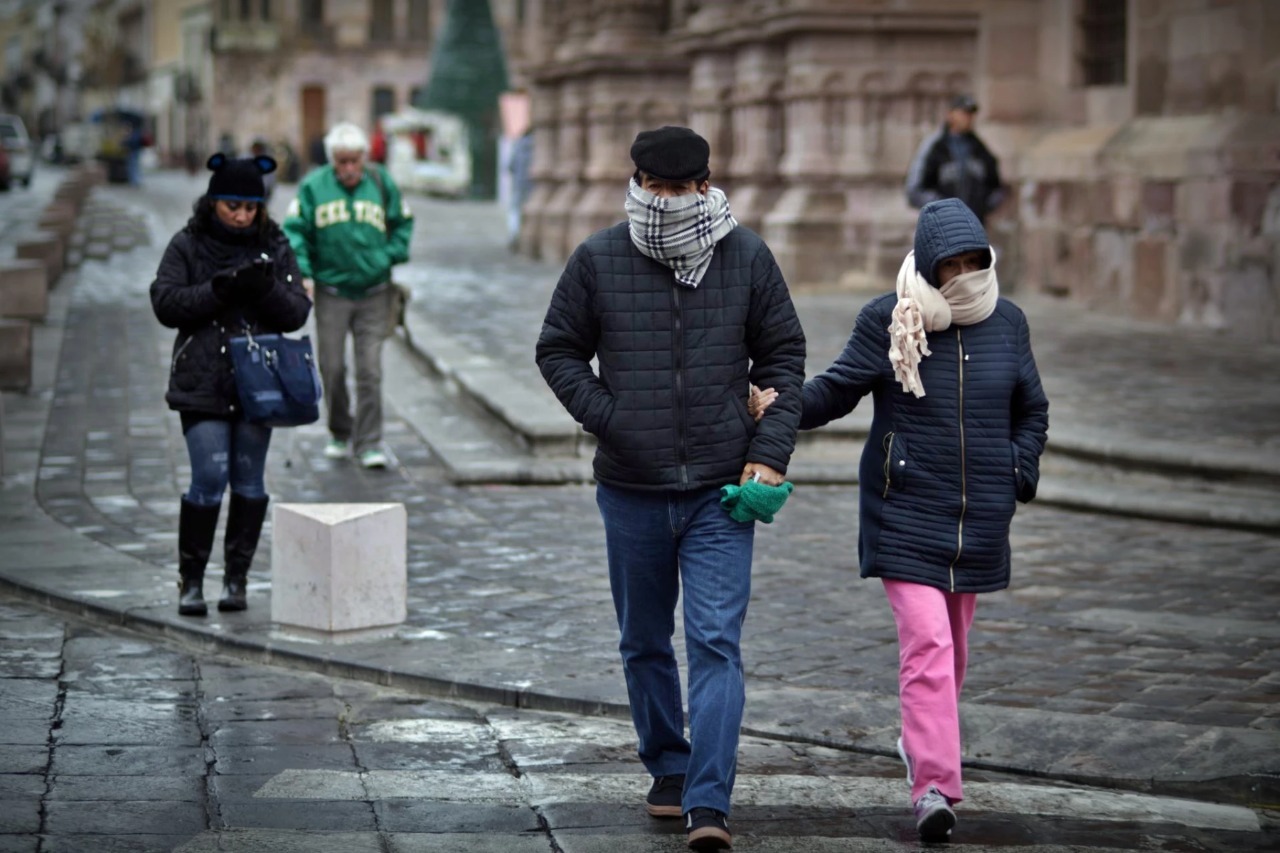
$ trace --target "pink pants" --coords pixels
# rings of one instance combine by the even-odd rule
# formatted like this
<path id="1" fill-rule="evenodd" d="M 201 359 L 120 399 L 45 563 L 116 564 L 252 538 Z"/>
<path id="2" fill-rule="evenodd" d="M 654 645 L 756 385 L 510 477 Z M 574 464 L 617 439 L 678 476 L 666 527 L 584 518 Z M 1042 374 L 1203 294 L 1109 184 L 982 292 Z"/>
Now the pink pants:
<path id="1" fill-rule="evenodd" d="M 949 593 L 921 584 L 886 579 L 882 581 L 896 621 L 900 650 L 900 700 L 904 744 L 913 777 L 911 796 L 913 804 L 932 785 L 953 804 L 963 798 L 961 778 L 961 745 L 958 704 L 967 666 L 967 635 L 974 617 L 977 594 Z"/>

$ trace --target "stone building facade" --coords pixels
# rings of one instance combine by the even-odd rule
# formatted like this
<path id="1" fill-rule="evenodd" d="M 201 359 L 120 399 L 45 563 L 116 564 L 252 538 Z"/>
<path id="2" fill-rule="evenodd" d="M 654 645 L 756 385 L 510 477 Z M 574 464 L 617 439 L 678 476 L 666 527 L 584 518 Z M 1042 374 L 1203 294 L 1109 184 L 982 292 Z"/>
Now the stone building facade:
<path id="1" fill-rule="evenodd" d="M 377 116 L 410 106 L 430 74 L 432 49 L 448 15 L 449 0 L 213 0 L 213 67 L 209 105 L 209 146 L 215 146 L 226 132 L 242 152 L 254 137 L 288 142 L 305 161 L 314 143 L 337 121 L 351 121 L 371 132 Z M 491 7 L 499 29 L 513 28 L 519 18 L 520 0 L 492 0 Z"/>
<path id="2" fill-rule="evenodd" d="M 687 123 L 711 140 L 713 181 L 728 191 L 735 216 L 765 236 L 794 286 L 886 290 L 912 238 L 915 215 L 901 190 L 909 161 L 922 138 L 939 126 L 951 95 L 971 91 L 982 106 L 977 130 L 999 158 L 1011 198 L 990 222 L 1006 288 L 1060 293 L 1102 309 L 1139 318 L 1235 329 L 1250 339 L 1280 341 L 1280 58 L 1280 4 L 1260 0 L 526 0 L 518 34 L 533 105 L 536 189 L 526 208 L 525 252 L 560 260 L 588 233 L 620 220 L 630 141 L 639 129 L 666 123 Z"/>

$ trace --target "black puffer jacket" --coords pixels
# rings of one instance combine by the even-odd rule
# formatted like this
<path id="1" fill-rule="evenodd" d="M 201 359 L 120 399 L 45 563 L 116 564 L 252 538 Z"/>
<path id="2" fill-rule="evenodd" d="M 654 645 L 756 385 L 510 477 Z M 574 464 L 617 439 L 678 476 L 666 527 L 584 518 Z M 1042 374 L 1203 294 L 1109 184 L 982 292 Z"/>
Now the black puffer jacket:
<path id="1" fill-rule="evenodd" d="M 862 576 L 911 581 L 954 592 L 973 593 L 1004 589 L 1010 580 L 1009 528 L 1018 500 L 1028 502 L 1036 495 L 1040 458 L 1047 440 L 1048 406 L 1033 356 L 1026 317 L 1017 306 L 1001 297 L 993 314 L 981 322 L 927 334 L 931 354 L 921 360 L 919 372 L 926 395 L 920 399 L 902 390 L 888 358 L 890 317 L 898 297 L 892 292 L 874 299 L 861 310 L 846 348 L 830 368 L 804 385 L 802 429 L 814 428 L 849 413 L 864 395 L 873 395 L 874 418 L 859 468 L 860 514 L 859 556 Z M 923 267 L 933 270 L 937 261 L 973 244 L 973 229 L 957 221 L 930 222 L 928 207 L 918 228 L 917 253 L 924 252 Z"/>
<path id="2" fill-rule="evenodd" d="M 236 417 L 240 408 L 226 339 L 243 333 L 246 323 L 254 333 L 289 332 L 303 327 L 311 308 L 293 252 L 282 231 L 272 222 L 266 235 L 238 236 L 212 225 L 202 227 L 194 220 L 172 238 L 163 256 L 150 290 L 153 309 L 161 324 L 179 330 L 173 348 L 167 401 L 173 410 L 222 417 Z M 273 259 L 276 285 L 257 303 L 241 305 L 223 303 L 215 294 L 212 281 L 216 274 L 229 272 L 247 264 L 265 252 Z"/>
<path id="3" fill-rule="evenodd" d="M 672 269 L 639 253 L 631 241 L 626 221 L 589 237 L 572 255 L 557 285 L 536 348 L 536 358 L 545 379 L 572 416 L 599 440 L 594 466 L 597 480 L 629 488 L 685 490 L 736 483 L 746 462 L 758 462 L 785 474 L 794 447 L 805 358 L 804 336 L 781 273 L 769 249 L 757 235 L 740 225 L 717 244 L 708 270 L 695 290 L 676 283 Z M 782 392 L 758 426 L 750 417 L 745 406 L 750 382 Z M 599 358 L 599 377 L 592 371 L 591 358 Z"/>

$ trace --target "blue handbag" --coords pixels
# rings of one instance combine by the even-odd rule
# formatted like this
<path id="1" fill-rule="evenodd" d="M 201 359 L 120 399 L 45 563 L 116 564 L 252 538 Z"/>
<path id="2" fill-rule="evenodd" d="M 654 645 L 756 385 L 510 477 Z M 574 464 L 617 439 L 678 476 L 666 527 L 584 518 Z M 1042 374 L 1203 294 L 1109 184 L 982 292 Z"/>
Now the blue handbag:
<path id="1" fill-rule="evenodd" d="M 248 422 L 269 427 L 292 427 L 316 422 L 320 415 L 321 383 L 309 336 L 297 340 L 278 334 L 262 334 L 255 336 L 246 328 L 244 335 L 230 338 L 228 342 L 244 418 Z"/>

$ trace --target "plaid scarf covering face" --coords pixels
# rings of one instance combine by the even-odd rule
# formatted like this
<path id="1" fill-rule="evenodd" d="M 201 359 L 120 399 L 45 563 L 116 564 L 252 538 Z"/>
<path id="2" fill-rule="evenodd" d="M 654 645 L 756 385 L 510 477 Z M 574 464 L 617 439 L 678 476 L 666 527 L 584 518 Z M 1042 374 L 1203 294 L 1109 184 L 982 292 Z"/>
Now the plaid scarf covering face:
<path id="1" fill-rule="evenodd" d="M 738 224 L 730 213 L 725 193 L 713 186 L 706 195 L 695 193 L 673 197 L 659 197 L 643 190 L 633 178 L 630 182 L 625 204 L 632 242 L 642 254 L 672 268 L 678 282 L 690 288 L 696 288 L 709 266 L 716 244 Z"/>

